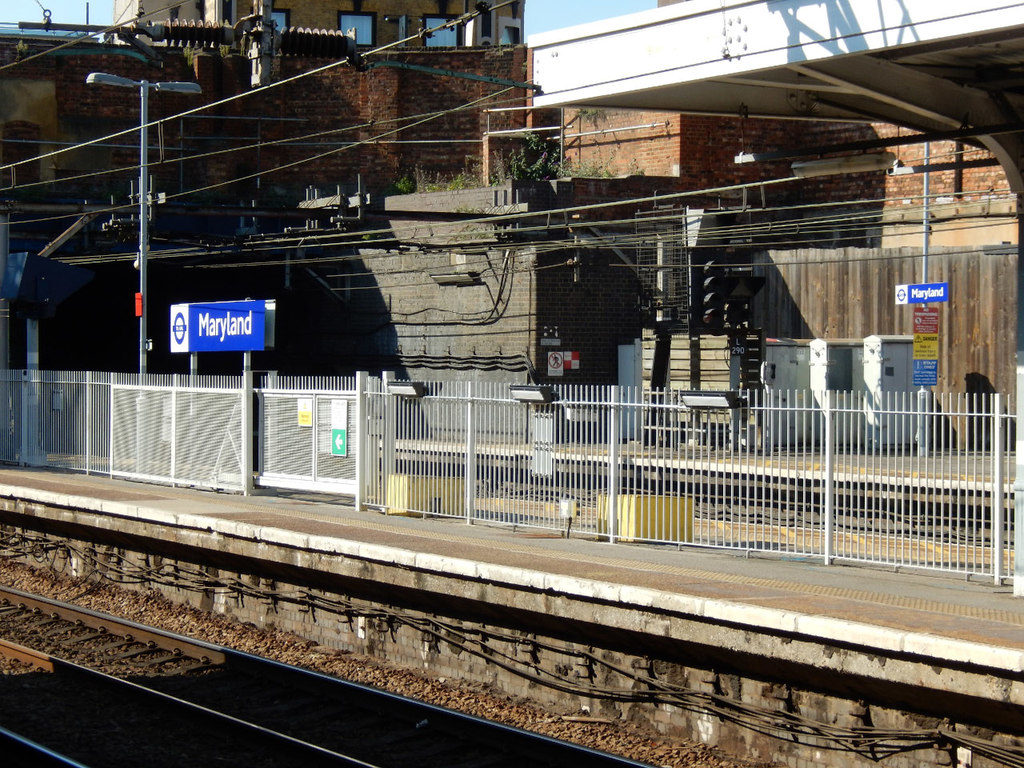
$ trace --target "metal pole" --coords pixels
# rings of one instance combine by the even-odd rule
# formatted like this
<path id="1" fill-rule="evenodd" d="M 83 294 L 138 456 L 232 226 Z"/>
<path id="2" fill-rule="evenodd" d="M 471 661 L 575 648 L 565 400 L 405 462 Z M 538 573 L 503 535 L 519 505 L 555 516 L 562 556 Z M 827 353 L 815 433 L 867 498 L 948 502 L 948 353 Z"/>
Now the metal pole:
<path id="1" fill-rule="evenodd" d="M 472 525 L 474 521 L 476 500 L 476 479 L 477 473 L 474 410 L 474 382 L 466 382 L 466 436 L 465 461 L 464 499 L 466 523 Z"/>
<path id="2" fill-rule="evenodd" d="M 922 385 L 918 392 L 918 410 L 920 414 L 918 425 L 918 455 L 923 458 L 929 456 L 930 430 L 930 390 Z M 922 254 L 922 283 L 928 283 L 930 242 L 930 173 L 926 171 L 923 175 L 923 231 Z M 930 143 L 925 142 L 925 168 L 930 164 Z"/>
<path id="3" fill-rule="evenodd" d="M 609 543 L 616 544 L 619 534 L 618 494 L 619 488 L 619 456 L 620 412 L 621 391 L 619 386 L 613 386 L 609 388 L 608 441 L 608 472 L 607 476 L 608 488 L 607 496 L 608 502 L 607 514 L 608 520 Z"/>
<path id="4" fill-rule="evenodd" d="M 357 371 L 355 385 L 356 390 L 355 407 L 355 444 L 356 452 L 355 471 L 356 475 L 355 484 L 354 505 L 356 510 L 362 511 L 365 505 L 368 463 L 368 459 L 371 446 L 367 404 L 367 390 L 369 383 L 369 376 L 367 371 Z"/>
<path id="5" fill-rule="evenodd" d="M 149 83 L 143 80 L 140 84 L 141 103 L 140 128 L 140 167 L 139 190 L 139 262 L 138 266 L 140 283 L 139 332 L 139 371 L 141 375 L 147 373 L 147 348 L 148 344 L 147 329 L 147 271 L 149 230 L 148 225 L 148 198 L 149 194 L 148 173 L 148 103 Z"/>
<path id="6" fill-rule="evenodd" d="M 393 487 L 397 481 L 394 477 L 396 468 L 397 412 L 397 396 L 388 392 L 388 382 L 393 381 L 395 377 L 394 371 L 383 371 L 381 376 L 383 419 L 383 430 L 381 450 L 382 454 L 381 462 L 383 475 L 381 486 L 384 497 L 380 500 L 386 513 L 391 505 L 393 494 L 396 507 L 401 507 L 402 503 Z"/>
<path id="7" fill-rule="evenodd" d="M 241 449 L 242 495 L 251 495 L 253 491 L 253 416 L 253 374 L 251 360 L 252 353 L 248 350 L 243 352 L 242 398 Z M 314 434 L 316 429 L 314 420 Z"/>
<path id="8" fill-rule="evenodd" d="M 10 307 L 8 299 L 1 299 L 0 304 L 0 370 L 9 370 L 9 329 Z M 0 211 L 0 280 L 5 273 L 7 261 L 9 254 L 9 213 Z"/>
<path id="9" fill-rule="evenodd" d="M 1015 473 L 1013 485 L 1014 497 L 1014 571 L 1013 594 L 1019 597 L 1024 596 L 1024 430 L 1022 426 L 1024 422 L 1024 303 L 1018 298 L 1016 334 L 1017 334 L 1016 379 L 1016 407 L 1017 421 L 1015 455 Z M 1017 193 L 1017 229 L 1018 243 L 1017 266 L 1017 297 L 1024 297 L 1024 194 Z"/>
<path id="10" fill-rule="evenodd" d="M 992 439 L 992 489 L 991 493 L 992 505 L 992 547 L 993 579 L 996 586 L 1000 585 L 1002 580 L 1005 554 L 1004 550 L 1005 500 L 1003 488 L 1004 482 L 1003 464 L 1004 460 L 1002 425 L 1002 395 L 995 392 L 992 402 L 992 425 L 991 429 Z"/>
<path id="11" fill-rule="evenodd" d="M 824 506 L 823 513 L 824 538 L 823 557 L 825 565 L 831 565 L 833 560 L 834 532 L 834 477 L 835 473 L 834 442 L 834 411 L 832 407 L 832 391 L 827 390 L 823 394 L 822 404 L 824 413 L 823 426 L 823 445 L 825 453 L 822 483 L 823 502 Z"/>

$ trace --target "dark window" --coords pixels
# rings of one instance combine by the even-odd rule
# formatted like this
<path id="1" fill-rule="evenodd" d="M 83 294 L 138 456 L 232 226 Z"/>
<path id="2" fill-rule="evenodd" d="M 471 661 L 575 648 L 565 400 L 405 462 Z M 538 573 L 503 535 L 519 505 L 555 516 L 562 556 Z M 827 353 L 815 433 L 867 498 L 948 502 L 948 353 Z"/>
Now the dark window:
<path id="1" fill-rule="evenodd" d="M 521 37 L 520 30 L 517 26 L 513 26 L 505 26 L 502 30 L 500 43 L 506 45 L 510 44 L 517 45 L 521 43 Z"/>
<path id="2" fill-rule="evenodd" d="M 339 16 L 339 28 L 344 34 L 354 28 L 356 32 L 356 44 L 371 46 L 375 44 L 375 14 L 369 13 L 347 13 L 341 12 Z"/>
<path id="3" fill-rule="evenodd" d="M 426 46 L 431 47 L 456 47 L 458 44 L 458 28 L 452 26 L 452 28 L 436 31 L 425 42 Z M 423 20 L 424 29 L 431 29 L 441 25 L 449 21 L 455 17 L 447 16 L 425 16 Z"/>
<path id="4" fill-rule="evenodd" d="M 271 18 L 277 29 L 284 29 L 290 27 L 290 10 L 286 9 L 276 9 L 271 12 Z"/>
<path id="5" fill-rule="evenodd" d="M 222 0 L 222 18 L 225 23 L 233 24 L 235 20 L 233 13 L 233 0 Z"/>

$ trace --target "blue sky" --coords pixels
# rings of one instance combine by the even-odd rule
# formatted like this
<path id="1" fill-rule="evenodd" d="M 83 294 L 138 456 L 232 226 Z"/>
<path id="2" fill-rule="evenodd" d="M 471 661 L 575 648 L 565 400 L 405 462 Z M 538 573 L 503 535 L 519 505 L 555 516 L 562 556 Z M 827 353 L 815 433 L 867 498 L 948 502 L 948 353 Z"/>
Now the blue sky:
<path id="1" fill-rule="evenodd" d="M 61 23 L 86 24 L 86 15 L 88 7 L 88 23 L 96 25 L 106 25 L 111 23 L 113 4 L 112 0 L 39 0 L 0 0 L 0 22 L 6 26 L 22 21 L 41 22 L 43 18 L 43 8 L 49 9 L 53 20 Z"/>
<path id="2" fill-rule="evenodd" d="M 526 36 L 581 23 L 632 13 L 657 7 L 657 0 L 526 0 Z M 85 24 L 88 10 L 88 23 L 96 25 L 106 25 L 111 23 L 113 0 L 6 0 L 0 0 L 0 23 L 15 24 L 19 21 L 42 21 L 44 7 L 50 10 L 54 21 L 75 24 Z"/>
<path id="3" fill-rule="evenodd" d="M 657 8 L 657 0 L 527 0 L 525 22 L 527 39 L 531 35 L 578 24 Z"/>

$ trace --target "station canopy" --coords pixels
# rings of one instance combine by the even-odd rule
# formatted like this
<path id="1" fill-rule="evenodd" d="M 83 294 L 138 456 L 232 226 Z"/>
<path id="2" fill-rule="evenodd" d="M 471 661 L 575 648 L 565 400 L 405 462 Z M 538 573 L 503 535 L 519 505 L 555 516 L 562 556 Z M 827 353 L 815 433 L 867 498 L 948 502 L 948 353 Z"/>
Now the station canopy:
<path id="1" fill-rule="evenodd" d="M 540 107 L 574 106 L 750 117 L 892 123 L 928 133 L 958 130 L 980 137 L 1009 171 L 1020 164 L 1019 130 L 1024 129 L 1024 3 L 1001 0 L 780 0 L 685 0 L 658 9 L 533 36 L 534 79 L 544 91 L 533 102 Z M 1019 175 L 1010 182 L 1020 188 Z"/>

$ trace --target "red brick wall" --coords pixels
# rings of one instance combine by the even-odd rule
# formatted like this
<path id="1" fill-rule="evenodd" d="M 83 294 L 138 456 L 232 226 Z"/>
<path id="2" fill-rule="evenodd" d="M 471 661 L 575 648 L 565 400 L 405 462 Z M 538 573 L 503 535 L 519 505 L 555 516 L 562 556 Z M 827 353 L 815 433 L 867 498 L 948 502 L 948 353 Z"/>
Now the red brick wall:
<path id="1" fill-rule="evenodd" d="M 791 160 L 736 165 L 735 158 L 739 153 L 765 153 L 788 149 L 826 147 L 851 142 L 895 137 L 908 132 L 888 124 L 824 123 L 679 115 L 656 112 L 588 109 L 565 112 L 565 156 L 569 167 L 586 176 L 648 175 L 681 177 L 689 189 L 709 188 L 789 177 Z M 921 195 L 923 175 L 890 176 L 875 173 L 813 178 L 772 190 L 773 202 L 809 202 L 847 200 L 888 200 L 887 204 L 899 204 L 899 198 Z M 997 166 L 989 168 L 967 168 L 958 176 L 953 170 L 931 174 L 931 194 L 945 195 L 1006 189 L 1005 173 Z M 923 164 L 924 146 L 918 144 L 889 148 L 907 166 Z M 931 148 L 931 163 L 952 162 L 955 158 L 953 142 L 933 142 Z M 960 156 L 962 160 L 992 159 L 991 152 L 967 147 Z M 815 159 L 814 154 L 801 159 Z"/>
<path id="2" fill-rule="evenodd" d="M 371 191 L 379 193 L 403 176 L 417 172 L 441 177 L 467 172 L 479 175 L 482 168 L 482 136 L 488 124 L 482 107 L 522 104 L 525 91 L 496 84 L 381 67 L 362 74 L 343 65 L 254 93 L 249 87 L 249 62 L 242 57 L 198 53 L 190 65 L 180 51 L 166 51 L 163 69 L 157 70 L 122 49 L 82 44 L 82 55 L 45 56 L 7 71 L 2 77 L 54 83 L 57 101 L 21 128 L 8 125 L 6 131 L 31 132 L 31 124 L 59 126 L 55 134 L 41 139 L 79 141 L 138 126 L 139 93 L 124 88 L 84 85 L 87 74 L 97 70 L 139 80 L 196 80 L 204 87 L 202 96 L 151 93 L 149 112 L 151 121 L 197 106 L 242 94 L 242 98 L 163 125 L 164 146 L 174 147 L 183 131 L 187 153 L 214 153 L 181 169 L 177 164 L 152 168 L 162 190 L 170 192 L 232 182 L 225 188 L 240 199 L 278 198 L 295 202 L 307 185 L 333 186 L 353 182 L 360 172 Z M 450 49 L 390 54 L 388 58 L 440 69 L 520 81 L 524 74 L 525 48 L 498 48 Z M 100 159 L 91 153 L 79 156 L 80 166 L 65 168 L 65 176 L 135 164 L 138 154 L 130 148 L 109 148 Z M 130 174 L 64 183 L 56 193 L 69 196 L 121 194 Z M 283 82 L 330 62 L 315 59 L 285 58 L 274 61 L 275 81 Z M 14 61 L 16 52 L 13 42 L 0 41 L 0 66 Z M 494 128 L 502 128 L 524 118 L 514 114 L 490 116 Z M 153 128 L 150 139 L 155 157 L 160 136 Z M 465 104 L 480 100 L 480 109 L 460 110 Z M 137 141 L 137 133 L 115 143 L 130 145 Z M 239 178 L 260 171 L 260 180 Z M 352 149 L 343 145 L 378 140 Z M 31 44 L 33 51 L 42 50 L 42 44 Z"/>

